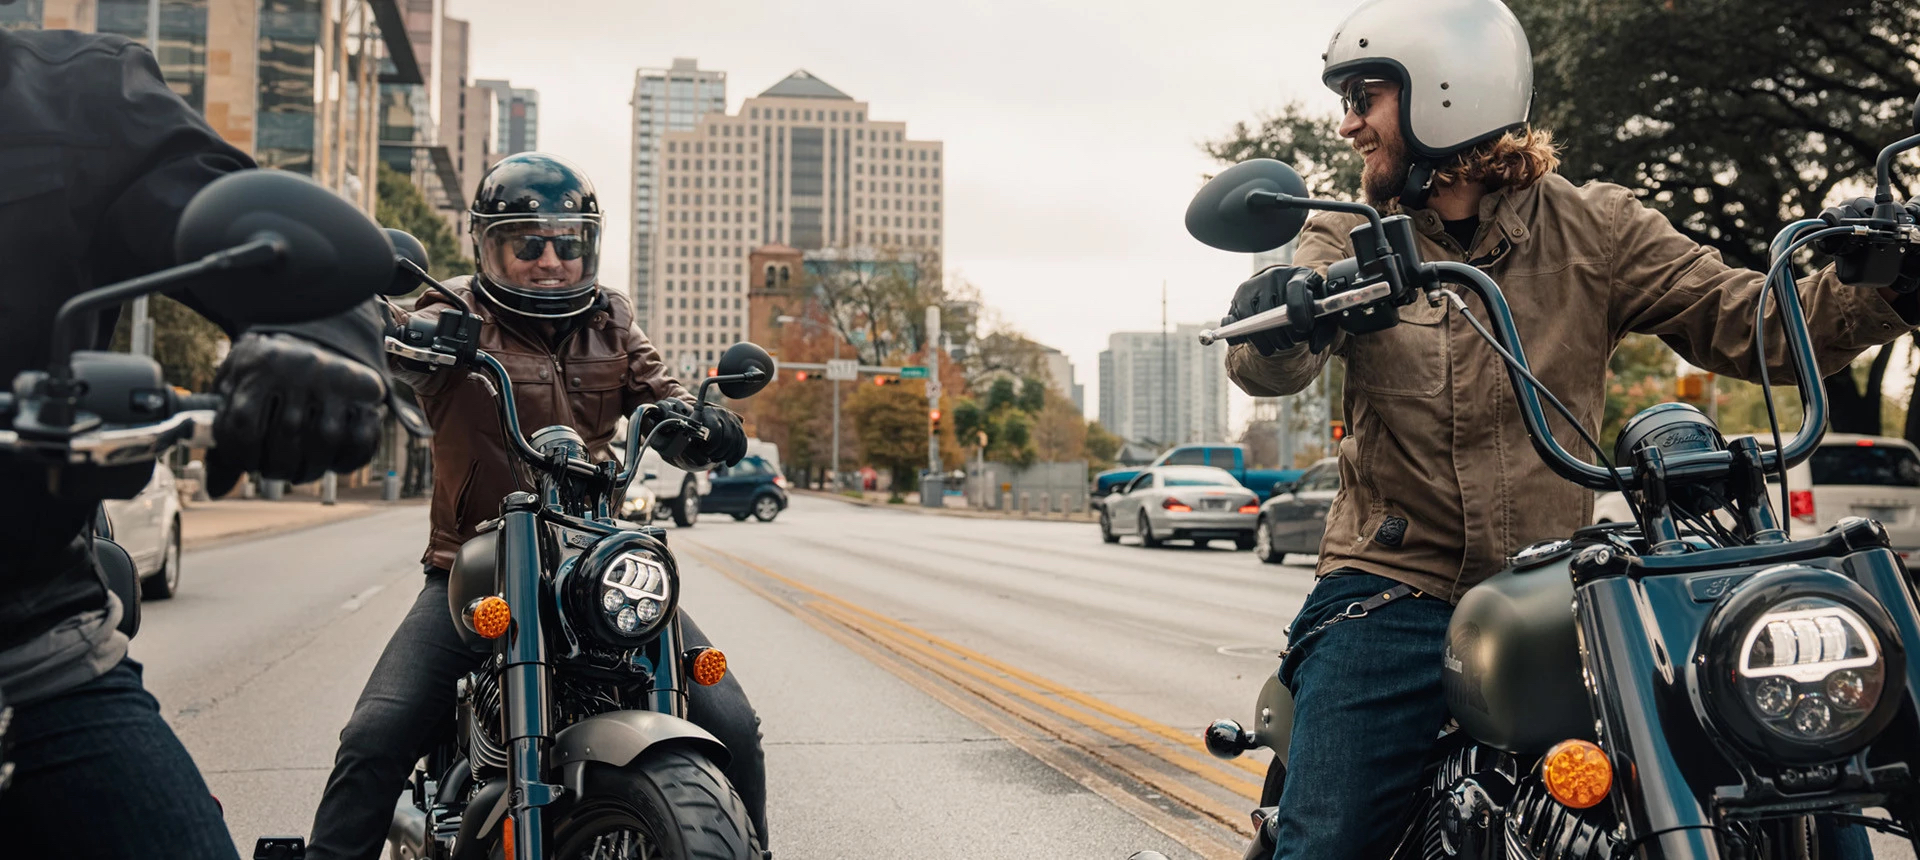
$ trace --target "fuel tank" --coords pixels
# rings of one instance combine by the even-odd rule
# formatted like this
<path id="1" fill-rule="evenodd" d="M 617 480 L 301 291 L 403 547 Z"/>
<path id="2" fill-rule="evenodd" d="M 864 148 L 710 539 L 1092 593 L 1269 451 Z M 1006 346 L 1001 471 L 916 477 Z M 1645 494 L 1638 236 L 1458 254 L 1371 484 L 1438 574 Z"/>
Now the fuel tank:
<path id="1" fill-rule="evenodd" d="M 500 533 L 497 529 L 481 533 L 464 543 L 456 555 L 448 583 L 448 602 L 455 629 L 468 647 L 482 653 L 492 652 L 493 642 L 480 636 L 467 626 L 464 620 L 465 609 L 471 601 L 499 592 L 496 575 L 498 565 L 498 538 Z"/>
<path id="2" fill-rule="evenodd" d="M 1595 723 L 1583 682 L 1573 604 L 1574 592 L 1568 569 L 1572 545 L 1556 544 L 1521 553 L 1515 566 L 1499 573 L 1464 594 L 1451 617 L 1443 663 L 1443 684 L 1451 714 L 1469 735 L 1491 747 L 1518 754 L 1544 753 L 1552 744 L 1571 738 L 1594 739 Z"/>

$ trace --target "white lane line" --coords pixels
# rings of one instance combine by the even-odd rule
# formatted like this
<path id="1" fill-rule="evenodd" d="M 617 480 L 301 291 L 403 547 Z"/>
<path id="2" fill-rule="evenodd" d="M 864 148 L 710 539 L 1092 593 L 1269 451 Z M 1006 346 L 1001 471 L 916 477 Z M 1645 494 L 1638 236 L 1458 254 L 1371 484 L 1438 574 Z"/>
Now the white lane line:
<path id="1" fill-rule="evenodd" d="M 366 601 L 384 589 L 385 585 L 375 585 L 355 594 L 341 605 L 341 610 L 347 612 L 355 611 L 364 605 Z"/>

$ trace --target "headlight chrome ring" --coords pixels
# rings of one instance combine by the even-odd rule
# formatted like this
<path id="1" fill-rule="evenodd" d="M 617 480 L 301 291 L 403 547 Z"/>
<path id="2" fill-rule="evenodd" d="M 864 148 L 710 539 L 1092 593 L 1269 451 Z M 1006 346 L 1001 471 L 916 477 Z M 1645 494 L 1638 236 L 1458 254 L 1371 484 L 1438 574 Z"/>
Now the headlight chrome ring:
<path id="1" fill-rule="evenodd" d="M 677 606 L 678 580 L 674 561 L 650 538 L 632 531 L 603 537 L 571 565 L 561 586 L 565 594 L 563 603 L 573 627 L 606 644 L 623 648 L 636 646 L 658 633 L 661 624 L 670 616 Z"/>

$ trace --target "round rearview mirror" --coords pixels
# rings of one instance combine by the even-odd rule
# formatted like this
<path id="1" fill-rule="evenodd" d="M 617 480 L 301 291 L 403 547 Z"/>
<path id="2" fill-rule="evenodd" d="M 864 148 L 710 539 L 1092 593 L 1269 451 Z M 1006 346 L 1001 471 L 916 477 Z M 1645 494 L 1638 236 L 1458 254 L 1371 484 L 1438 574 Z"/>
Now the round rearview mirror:
<path id="1" fill-rule="evenodd" d="M 744 374 L 756 369 L 760 371 L 758 378 L 721 383 L 717 386 L 723 395 L 731 399 L 742 399 L 753 396 L 764 388 L 772 381 L 776 367 L 774 360 L 764 349 L 755 344 L 742 341 L 728 348 L 719 360 L 716 369 L 717 375 L 728 376 Z"/>
<path id="2" fill-rule="evenodd" d="M 1305 209 L 1272 205 L 1249 205 L 1248 194 L 1260 190 L 1304 198 L 1308 193 L 1298 174 L 1284 163 L 1271 159 L 1253 159 L 1236 165 L 1219 174 L 1203 186 L 1193 199 L 1186 213 L 1185 224 L 1190 234 L 1205 244 L 1223 250 L 1245 253 L 1257 253 L 1282 246 L 1295 237 L 1303 227 L 1307 214 Z"/>
<path id="3" fill-rule="evenodd" d="M 283 253 L 266 267 L 223 272 L 201 278 L 194 292 L 214 313 L 243 324 L 282 324 L 317 319 L 345 312 L 364 301 L 393 279 L 394 247 L 385 232 L 342 197 L 295 173 L 258 168 L 229 174 L 205 186 L 184 209 L 174 237 L 176 258 L 185 263 L 265 237 L 280 240 Z"/>
<path id="4" fill-rule="evenodd" d="M 395 228 L 386 228 L 385 232 L 395 251 L 395 263 L 392 280 L 380 291 L 386 296 L 404 296 L 424 285 L 419 275 L 399 262 L 403 260 L 410 262 L 422 271 L 429 270 L 429 255 L 421 242 L 409 233 Z"/>

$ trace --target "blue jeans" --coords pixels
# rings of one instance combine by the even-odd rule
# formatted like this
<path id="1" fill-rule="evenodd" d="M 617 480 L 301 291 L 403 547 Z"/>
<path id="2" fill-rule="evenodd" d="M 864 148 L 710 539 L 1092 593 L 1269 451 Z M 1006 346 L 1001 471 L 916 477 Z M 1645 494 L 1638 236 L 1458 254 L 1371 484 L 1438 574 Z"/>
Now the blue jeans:
<path id="1" fill-rule="evenodd" d="M 1452 605 L 1434 598 L 1403 597 L 1378 608 L 1365 617 L 1341 620 L 1316 633 L 1315 628 L 1350 605 L 1398 585 L 1383 577 L 1348 570 L 1331 572 L 1317 583 L 1293 623 L 1289 652 L 1278 672 L 1296 700 L 1285 785 L 1278 804 L 1275 859 L 1386 858 L 1403 834 L 1425 761 L 1448 717 L 1441 680 L 1442 657 Z M 1872 857 L 1865 829 L 1850 825 L 1836 828 L 1821 820 L 1822 856 L 1835 860 Z"/>
<path id="2" fill-rule="evenodd" d="M 162 718 L 156 701 L 142 686 L 140 664 L 128 658 L 96 680 L 54 697 L 17 708 L 10 734 L 17 771 L 12 785 L 0 798 L 0 833 L 5 833 L 6 855 L 24 857 L 238 859 L 220 809 L 183 746 Z"/>

